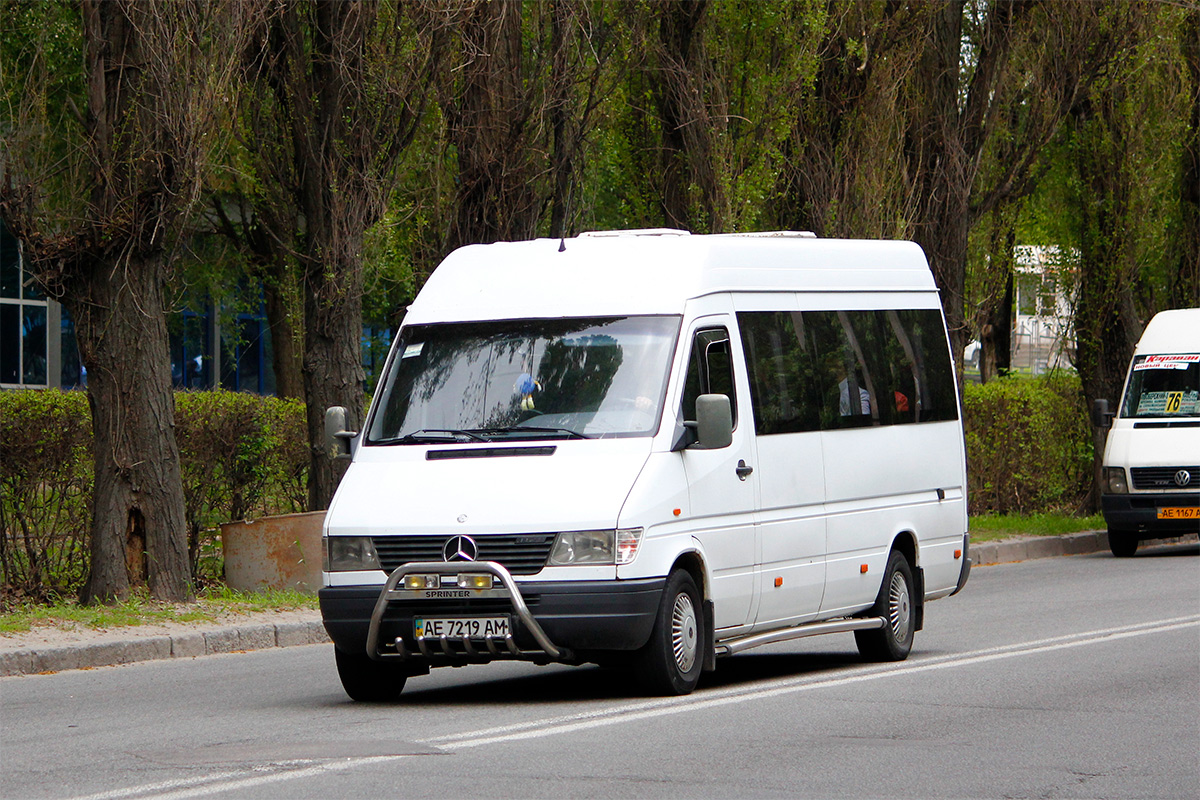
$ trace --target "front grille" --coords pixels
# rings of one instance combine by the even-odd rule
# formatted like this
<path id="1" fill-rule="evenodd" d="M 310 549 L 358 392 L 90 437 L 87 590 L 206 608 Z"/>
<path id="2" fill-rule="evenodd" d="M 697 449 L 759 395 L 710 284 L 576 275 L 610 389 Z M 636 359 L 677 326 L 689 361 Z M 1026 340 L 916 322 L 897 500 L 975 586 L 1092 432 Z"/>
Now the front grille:
<path id="1" fill-rule="evenodd" d="M 1186 490 L 1195 491 L 1200 490 L 1200 466 L 1193 466 L 1183 467 L 1176 466 L 1172 467 L 1135 467 L 1131 469 L 1133 485 L 1136 490 Z M 1182 471 L 1187 472 L 1189 477 L 1181 486 L 1176 480 L 1176 475 Z"/>
<path id="2" fill-rule="evenodd" d="M 544 567 L 555 538 L 555 534 L 517 534 L 513 535 L 482 534 L 470 536 L 478 547 L 477 561 L 496 561 L 514 575 L 530 575 L 538 573 Z M 373 537 L 372 541 L 379 556 L 383 570 L 389 573 L 405 563 L 416 561 L 444 561 L 443 548 L 450 536 L 404 535 L 400 536 Z"/>

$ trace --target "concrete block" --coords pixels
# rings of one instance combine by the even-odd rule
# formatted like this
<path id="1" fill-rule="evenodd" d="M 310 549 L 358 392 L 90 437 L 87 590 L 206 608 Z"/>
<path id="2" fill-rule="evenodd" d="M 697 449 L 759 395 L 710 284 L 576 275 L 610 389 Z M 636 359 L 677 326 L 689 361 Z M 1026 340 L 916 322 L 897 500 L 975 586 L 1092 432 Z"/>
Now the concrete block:
<path id="1" fill-rule="evenodd" d="M 42 649 L 34 649 L 32 653 L 32 673 L 58 672 L 71 669 L 77 669 L 91 665 L 83 662 L 82 657 L 85 649 L 77 647 L 53 647 Z"/>
<path id="2" fill-rule="evenodd" d="M 170 637 L 165 635 L 134 639 L 127 641 L 123 652 L 118 663 L 134 663 L 144 661 L 167 659 L 172 656 L 172 641 Z"/>
<path id="3" fill-rule="evenodd" d="M 978 544 L 972 543 L 970 550 L 970 555 L 975 565 L 989 565 L 999 563 L 998 558 L 997 547 L 995 543 L 984 543 Z"/>
<path id="4" fill-rule="evenodd" d="M 1061 556 L 1066 552 L 1060 537 L 1055 536 L 1031 538 L 1025 541 L 1026 559 L 1036 559 Z"/>
<path id="5" fill-rule="evenodd" d="M 274 624 L 258 624 L 260 625 L 241 626 L 237 629 L 239 640 L 238 650 L 256 650 L 276 647 L 276 633 Z"/>
<path id="6" fill-rule="evenodd" d="M 276 644 L 280 647 L 295 646 L 329 642 L 329 638 L 322 623 L 317 621 L 279 623 L 276 627 Z"/>
<path id="7" fill-rule="evenodd" d="M 13 650 L 11 651 L 0 651 L 0 677 L 28 674 L 33 673 L 33 653 L 29 650 Z"/>
<path id="8" fill-rule="evenodd" d="M 206 654 L 206 644 L 204 634 L 197 632 L 175 634 L 171 636 L 171 658 L 199 657 Z"/>
<path id="9" fill-rule="evenodd" d="M 240 637 L 236 628 L 210 631 L 204 633 L 205 647 L 205 654 L 211 654 L 230 653 L 241 649 Z"/>

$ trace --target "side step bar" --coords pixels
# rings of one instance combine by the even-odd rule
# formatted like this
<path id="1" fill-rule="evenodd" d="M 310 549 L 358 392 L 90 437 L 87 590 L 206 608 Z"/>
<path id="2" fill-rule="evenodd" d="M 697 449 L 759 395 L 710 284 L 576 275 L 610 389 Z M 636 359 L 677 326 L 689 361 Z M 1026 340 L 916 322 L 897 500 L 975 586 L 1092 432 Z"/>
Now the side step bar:
<path id="1" fill-rule="evenodd" d="M 803 625 L 791 628 L 744 636 L 718 642 L 715 648 L 717 656 L 733 655 L 758 646 L 823 634 L 883 628 L 886 623 L 884 617 L 850 618 Z"/>

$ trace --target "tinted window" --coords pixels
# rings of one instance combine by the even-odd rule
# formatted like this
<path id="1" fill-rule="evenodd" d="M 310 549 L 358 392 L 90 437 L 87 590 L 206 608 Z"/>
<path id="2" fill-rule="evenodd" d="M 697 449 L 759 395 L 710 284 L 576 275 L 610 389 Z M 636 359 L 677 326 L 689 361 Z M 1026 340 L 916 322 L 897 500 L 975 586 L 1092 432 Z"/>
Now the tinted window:
<path id="1" fill-rule="evenodd" d="M 840 312 L 744 312 L 737 315 L 747 359 L 756 429 L 759 434 L 820 430 L 956 419 L 958 412 L 953 373 L 941 318 L 936 310 L 881 310 Z"/>

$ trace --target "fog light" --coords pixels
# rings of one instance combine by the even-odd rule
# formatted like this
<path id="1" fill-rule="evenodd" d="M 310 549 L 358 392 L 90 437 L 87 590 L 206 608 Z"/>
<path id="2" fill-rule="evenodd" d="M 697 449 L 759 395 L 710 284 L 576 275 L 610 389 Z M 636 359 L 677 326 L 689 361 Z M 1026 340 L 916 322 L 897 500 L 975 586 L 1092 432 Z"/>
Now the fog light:
<path id="1" fill-rule="evenodd" d="M 436 589 L 441 587 L 441 576 L 437 574 L 409 574 L 404 577 L 404 588 L 412 590 Z"/>
<path id="2" fill-rule="evenodd" d="M 457 583 L 458 587 L 466 589 L 490 589 L 493 585 L 493 576 L 489 574 L 461 573 L 457 575 Z"/>

